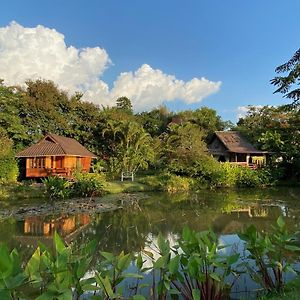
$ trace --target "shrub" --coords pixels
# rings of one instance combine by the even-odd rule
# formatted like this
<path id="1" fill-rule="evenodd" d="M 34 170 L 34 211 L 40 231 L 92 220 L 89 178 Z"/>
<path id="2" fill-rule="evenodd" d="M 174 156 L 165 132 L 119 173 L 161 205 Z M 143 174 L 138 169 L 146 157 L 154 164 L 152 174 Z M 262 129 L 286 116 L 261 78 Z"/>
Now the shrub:
<path id="1" fill-rule="evenodd" d="M 11 140 L 0 132 L 0 182 L 6 182 L 15 181 L 17 180 L 18 172 L 18 168 L 17 163 L 14 157 L 14 153 L 12 148 L 13 144 Z"/>
<path id="2" fill-rule="evenodd" d="M 222 183 L 222 173 L 221 164 L 211 157 L 204 157 L 200 159 L 199 159 L 194 163 L 193 167 L 189 168 L 189 175 L 198 179 L 198 182 L 202 182 L 203 184 L 207 184 L 208 186 L 213 187 L 220 186 Z"/>
<path id="3" fill-rule="evenodd" d="M 71 192 L 70 188 L 72 183 L 70 182 L 66 179 L 62 177 L 56 176 L 51 176 L 49 177 L 42 180 L 42 181 L 45 187 L 45 190 L 47 195 L 51 200 L 62 199 L 62 200 L 69 197 Z"/>
<path id="4" fill-rule="evenodd" d="M 258 171 L 254 170 L 244 167 L 238 167 L 238 169 L 236 185 L 242 187 L 253 187 L 261 185 L 261 181 L 259 176 Z"/>
<path id="5" fill-rule="evenodd" d="M 197 178 L 198 185 L 207 185 L 210 187 L 233 187 L 237 186 L 242 187 L 251 187 L 270 184 L 272 180 L 271 174 L 266 170 L 255 170 L 245 167 L 237 165 L 233 165 L 227 162 L 223 163 L 218 162 L 211 158 L 210 159 L 200 160 L 197 161 L 192 168 L 189 169 L 190 176 Z"/>
<path id="6" fill-rule="evenodd" d="M 0 158 L 0 182 L 9 182 L 16 181 L 19 173 L 17 163 L 13 156 L 14 155 L 11 155 L 4 158 Z"/>
<path id="7" fill-rule="evenodd" d="M 88 197 L 93 196 L 97 196 L 102 195 L 104 191 L 105 177 L 103 174 L 97 173 L 79 173 L 75 174 L 75 181 L 72 188 L 72 194 L 75 196 Z"/>
<path id="8" fill-rule="evenodd" d="M 170 174 L 166 175 L 163 175 L 164 179 L 163 184 L 163 190 L 164 190 L 170 193 L 186 191 L 189 191 L 193 185 L 193 182 L 191 178 L 181 177 L 176 175 Z"/>
<path id="9" fill-rule="evenodd" d="M 184 177 L 176 175 L 166 172 L 167 173 L 162 173 L 156 176 L 148 176 L 141 179 L 139 181 L 144 184 L 150 186 L 154 189 L 164 191 L 166 191 L 170 193 L 188 191 L 194 187 L 194 180 L 191 178 Z"/>

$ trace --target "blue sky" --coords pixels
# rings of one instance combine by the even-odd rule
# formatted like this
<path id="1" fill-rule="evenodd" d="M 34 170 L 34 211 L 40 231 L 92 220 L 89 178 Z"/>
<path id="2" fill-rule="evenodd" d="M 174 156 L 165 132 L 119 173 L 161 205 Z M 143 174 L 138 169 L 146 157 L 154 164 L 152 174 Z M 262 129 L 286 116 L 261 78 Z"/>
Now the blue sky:
<path id="1" fill-rule="evenodd" d="M 275 75 L 274 71 L 275 67 L 289 59 L 300 46 L 299 24 L 300 8 L 299 0 L 278 1 L 274 0 L 261 0 L 243 1 L 239 0 L 213 1 L 194 0 L 196 1 L 158 0 L 147 1 L 139 0 L 125 1 L 107 0 L 71 1 L 67 0 L 35 1 L 11 0 L 1 4 L 0 17 L 0 27 L 7 27 L 13 20 L 25 28 L 34 28 L 38 25 L 53 29 L 64 35 L 66 47 L 72 46 L 76 48 L 99 47 L 105 50 L 112 64 L 105 57 L 105 67 L 101 66 L 101 79 L 109 88 L 113 88 L 113 83 L 122 72 L 134 72 L 147 63 L 154 70 L 158 70 L 167 75 L 174 75 L 177 79 L 188 82 L 194 78 L 205 78 L 212 82 L 222 82 L 220 87 L 201 101 L 173 99 L 167 102 L 167 106 L 172 110 L 195 109 L 204 105 L 214 108 L 225 119 L 236 120 L 237 108 L 248 105 L 276 105 L 288 102 L 279 95 L 272 95 L 274 89 L 268 82 Z M 188 91 L 174 93 L 173 98 L 182 93 L 188 98 Z M 5 77 L 7 71 L 0 68 L 0 77 Z M 0 40 L 0 63 L 1 61 L 1 38 Z M 124 83 L 120 90 L 125 91 Z M 10 72 L 22 72 L 18 69 Z M 159 95 L 153 94 L 153 99 Z M 163 100 L 159 98 L 156 104 Z"/>

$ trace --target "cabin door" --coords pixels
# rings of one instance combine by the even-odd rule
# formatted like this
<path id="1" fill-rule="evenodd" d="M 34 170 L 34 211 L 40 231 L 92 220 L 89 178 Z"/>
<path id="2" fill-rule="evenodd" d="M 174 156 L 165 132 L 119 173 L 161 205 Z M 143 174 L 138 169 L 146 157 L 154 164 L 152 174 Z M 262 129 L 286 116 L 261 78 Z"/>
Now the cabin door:
<path id="1" fill-rule="evenodd" d="M 63 157 L 61 157 L 57 156 L 56 158 L 55 156 L 55 164 L 57 169 L 59 169 L 63 168 Z"/>

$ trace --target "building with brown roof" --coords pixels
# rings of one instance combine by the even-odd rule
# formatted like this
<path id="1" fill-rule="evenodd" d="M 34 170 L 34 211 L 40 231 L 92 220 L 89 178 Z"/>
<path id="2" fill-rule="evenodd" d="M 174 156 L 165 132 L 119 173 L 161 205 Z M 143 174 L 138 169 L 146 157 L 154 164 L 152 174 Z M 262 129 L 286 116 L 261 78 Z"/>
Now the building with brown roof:
<path id="1" fill-rule="evenodd" d="M 213 136 L 208 146 L 209 151 L 214 158 L 221 162 L 229 162 L 241 165 L 249 166 L 255 168 L 260 165 L 264 164 L 266 161 L 266 156 L 268 152 L 258 150 L 249 142 L 237 131 L 216 131 Z"/>
<path id="2" fill-rule="evenodd" d="M 46 177 L 50 175 L 54 175 L 71 176 L 73 171 L 78 168 L 85 172 L 90 171 L 91 160 L 97 156 L 91 152 L 74 139 L 53 134 L 49 134 L 37 143 L 25 149 L 17 154 L 16 157 L 23 159 L 25 159 L 26 169 L 25 178 L 37 178 Z"/>

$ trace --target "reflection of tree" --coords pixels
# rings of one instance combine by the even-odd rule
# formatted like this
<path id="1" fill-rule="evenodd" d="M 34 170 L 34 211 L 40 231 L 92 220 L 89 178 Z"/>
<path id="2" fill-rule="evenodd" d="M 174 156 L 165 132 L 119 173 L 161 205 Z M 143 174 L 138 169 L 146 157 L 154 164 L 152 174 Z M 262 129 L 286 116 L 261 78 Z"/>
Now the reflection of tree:
<path id="1" fill-rule="evenodd" d="M 154 193 L 147 198 L 140 201 L 140 209 L 131 206 L 121 210 L 100 214 L 93 219 L 92 225 L 82 238 L 90 240 L 96 237 L 99 238 L 99 247 L 101 250 L 110 251 L 117 253 L 122 250 L 129 251 L 137 251 L 144 247 L 147 242 L 147 238 L 152 235 L 156 236 L 160 231 L 166 238 L 170 233 L 180 237 L 184 225 L 188 225 L 192 229 L 199 231 L 205 230 L 211 227 L 219 234 L 225 233 L 235 233 L 243 229 L 245 225 L 256 224 L 260 230 L 271 230 L 271 226 L 275 223 L 278 216 L 287 213 L 295 215 L 299 208 L 292 211 L 291 208 L 283 213 L 283 208 L 278 204 L 272 204 L 279 190 L 237 190 L 222 190 L 218 191 L 202 191 L 197 194 L 178 194 Z M 292 219 L 286 219 L 288 227 L 293 225 Z M 284 193 L 279 193 L 279 200 Z M 249 215 L 249 206 L 250 210 L 252 216 Z M 223 212 L 227 208 L 226 213 Z"/>
<path id="2" fill-rule="evenodd" d="M 180 237 L 183 226 L 187 225 L 194 230 L 199 231 L 205 230 L 211 227 L 220 235 L 226 233 L 231 234 L 241 230 L 245 225 L 254 224 L 260 230 L 271 230 L 279 215 L 284 216 L 287 227 L 293 228 L 300 224 L 299 199 L 290 195 L 300 195 L 300 190 L 288 188 L 275 189 L 255 190 L 250 189 L 238 190 L 225 189 L 213 191 L 201 191 L 196 194 L 175 194 L 157 193 L 149 194 L 149 198 L 140 199 L 139 206 L 128 206 L 116 211 L 107 212 L 91 216 L 89 225 L 75 237 L 75 245 L 83 244 L 93 239 L 99 239 L 98 250 L 118 253 L 123 250 L 127 252 L 141 250 L 147 243 L 150 236 L 157 236 L 160 231 L 166 237 L 173 235 Z M 24 229 L 24 221 L 17 221 L 12 218 L 0 222 L 0 243 L 3 242 L 10 247 L 15 247 L 22 253 L 23 257 L 28 257 L 33 251 L 33 247 L 29 247 L 12 236 L 21 235 Z M 47 223 L 56 216 L 52 215 L 44 219 Z M 77 217 L 76 226 L 81 224 L 81 220 Z M 36 241 L 40 240 L 36 236 Z M 251 217 L 249 214 L 250 207 Z"/>

